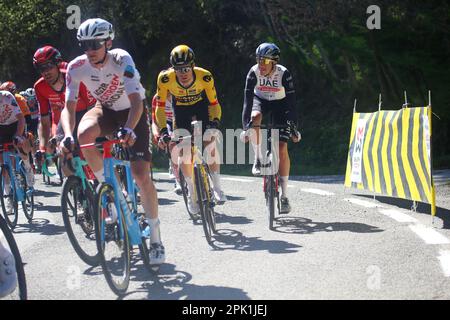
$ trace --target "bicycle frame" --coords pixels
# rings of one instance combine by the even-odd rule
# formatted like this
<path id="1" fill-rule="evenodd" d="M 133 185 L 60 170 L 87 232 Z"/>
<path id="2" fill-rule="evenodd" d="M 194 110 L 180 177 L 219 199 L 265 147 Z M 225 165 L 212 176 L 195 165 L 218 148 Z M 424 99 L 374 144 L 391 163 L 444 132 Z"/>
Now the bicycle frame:
<path id="1" fill-rule="evenodd" d="M 20 164 L 22 160 L 17 152 L 10 149 L 14 149 L 13 143 L 5 143 L 2 150 L 3 156 L 3 168 L 6 167 L 9 172 L 10 177 L 12 186 L 15 191 L 18 202 L 25 201 L 25 193 L 23 188 L 16 182 L 16 178 L 15 173 L 17 172 L 21 172 L 25 175 L 23 168 Z M 33 190 L 30 188 L 30 193 Z M 11 161 L 13 157 L 14 161 Z"/>
<path id="2" fill-rule="evenodd" d="M 131 172 L 130 161 L 122 160 L 113 157 L 111 151 L 113 145 L 119 143 L 119 140 L 112 140 L 103 143 L 104 148 L 103 155 L 104 169 L 105 183 L 110 184 L 113 188 L 116 196 L 114 200 L 117 208 L 121 207 L 122 211 L 118 211 L 118 215 L 123 213 L 125 216 L 125 220 L 131 246 L 138 245 L 142 243 L 140 227 L 139 225 L 137 211 L 137 205 L 135 196 L 138 191 L 138 188 L 133 180 Z M 125 169 L 128 197 L 131 197 L 132 203 L 132 207 L 130 210 L 128 203 L 125 198 L 116 176 L 116 166 L 123 166 Z M 121 236 L 124 237 L 122 225 L 121 227 Z M 120 226 L 121 220 L 119 217 L 118 222 Z M 102 234 L 102 238 L 106 235 Z"/>
<path id="3" fill-rule="evenodd" d="M 56 175 L 58 173 L 52 173 L 48 170 L 47 161 L 55 158 L 56 154 L 53 154 L 45 153 L 44 158 L 42 161 L 41 169 L 43 174 L 49 177 L 52 177 Z"/>

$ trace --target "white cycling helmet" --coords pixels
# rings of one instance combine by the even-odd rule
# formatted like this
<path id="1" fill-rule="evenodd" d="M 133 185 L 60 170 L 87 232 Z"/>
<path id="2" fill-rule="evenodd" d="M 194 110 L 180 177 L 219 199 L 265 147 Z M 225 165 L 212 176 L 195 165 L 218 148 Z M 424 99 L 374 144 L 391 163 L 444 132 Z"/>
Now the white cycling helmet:
<path id="1" fill-rule="evenodd" d="M 77 33 L 77 37 L 78 41 L 95 40 L 104 40 L 109 39 L 114 40 L 114 32 L 112 24 L 105 20 L 100 18 L 95 18 L 93 19 L 89 19 L 83 22 L 78 29 Z"/>

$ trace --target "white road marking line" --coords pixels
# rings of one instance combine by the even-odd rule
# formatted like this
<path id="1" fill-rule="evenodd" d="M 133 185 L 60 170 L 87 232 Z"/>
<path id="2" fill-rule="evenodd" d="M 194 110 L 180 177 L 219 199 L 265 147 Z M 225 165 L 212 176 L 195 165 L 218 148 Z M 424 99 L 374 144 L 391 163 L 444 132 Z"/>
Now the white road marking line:
<path id="1" fill-rule="evenodd" d="M 308 188 L 303 188 L 300 190 L 304 192 L 311 193 L 326 196 L 330 196 L 334 195 L 334 193 L 326 191 L 320 189 Z"/>
<path id="2" fill-rule="evenodd" d="M 440 251 L 440 255 L 438 258 L 440 261 L 441 266 L 443 270 L 445 277 L 450 277 L 450 250 L 442 250 Z"/>
<path id="3" fill-rule="evenodd" d="M 243 179 L 233 178 L 223 177 L 221 179 L 223 180 L 232 181 L 241 182 L 252 183 L 255 181 L 248 179 Z"/>
<path id="4" fill-rule="evenodd" d="M 345 198 L 344 201 L 348 201 L 348 202 L 363 206 L 369 208 L 374 208 L 379 207 L 383 208 L 383 206 L 379 204 L 362 200 L 353 198 Z"/>
<path id="5" fill-rule="evenodd" d="M 414 232 L 428 244 L 449 244 L 450 240 L 432 228 L 421 224 L 417 224 L 415 225 L 409 225 L 410 229 Z"/>
<path id="6" fill-rule="evenodd" d="M 402 223 L 405 222 L 410 222 L 414 223 L 418 222 L 416 219 L 404 213 L 398 211 L 394 209 L 379 209 L 379 211 L 380 213 L 389 217 L 397 221 Z"/>

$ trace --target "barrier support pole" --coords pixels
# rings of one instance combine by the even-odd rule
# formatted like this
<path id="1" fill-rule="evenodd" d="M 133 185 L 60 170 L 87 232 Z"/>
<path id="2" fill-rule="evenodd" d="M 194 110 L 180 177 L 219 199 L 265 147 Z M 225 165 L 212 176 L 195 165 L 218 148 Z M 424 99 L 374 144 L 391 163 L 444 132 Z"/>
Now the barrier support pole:
<path id="1" fill-rule="evenodd" d="M 431 184 L 432 192 L 431 207 L 432 225 L 434 226 L 436 211 L 436 196 L 434 183 L 433 174 L 433 145 L 432 140 L 433 142 L 432 135 L 432 109 L 431 94 L 431 90 L 429 90 L 428 95 L 429 100 L 428 105 L 429 108 L 428 113 L 429 121 L 430 143 L 430 164 Z"/>

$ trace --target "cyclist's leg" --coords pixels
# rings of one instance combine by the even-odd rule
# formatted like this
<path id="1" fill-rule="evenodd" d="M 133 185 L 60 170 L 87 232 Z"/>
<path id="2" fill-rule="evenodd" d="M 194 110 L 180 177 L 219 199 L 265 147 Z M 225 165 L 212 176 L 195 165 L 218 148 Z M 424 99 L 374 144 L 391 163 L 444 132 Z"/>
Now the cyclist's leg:
<path id="1" fill-rule="evenodd" d="M 94 108 L 90 109 L 82 118 L 78 127 L 78 141 L 80 145 L 94 143 L 97 137 L 105 136 L 111 134 L 118 129 L 113 117 L 116 111 L 110 110 L 104 113 L 101 105 L 97 104 Z M 86 148 L 82 150 L 85 158 L 97 179 L 100 183 L 104 181 L 103 160 L 100 151 L 96 148 Z"/>
<path id="2" fill-rule="evenodd" d="M 261 135 L 261 131 L 259 127 L 255 127 L 257 128 L 251 129 L 249 138 L 254 152 L 254 164 L 251 172 L 255 175 L 261 175 L 261 162 L 263 158 L 262 155 L 261 144 L 262 146 Z M 251 120 L 253 125 L 257 126 L 262 123 L 263 115 L 265 112 L 263 101 L 256 96 L 254 96 L 251 116 Z"/>
<path id="3" fill-rule="evenodd" d="M 18 149 L 18 153 L 24 164 L 26 175 L 27 185 L 31 187 L 34 186 L 34 173 L 31 166 L 29 154 L 31 152 L 32 148 L 31 142 L 30 140 L 27 132 L 26 131 L 23 137 L 25 140 L 21 148 Z"/>
<path id="4" fill-rule="evenodd" d="M 0 125 L 0 143 L 8 143 L 12 142 L 15 134 L 17 130 L 17 122 L 10 125 L 4 126 Z M 3 171 L 4 187 L 3 194 L 6 196 L 10 194 L 10 190 L 11 188 L 10 186 L 11 182 L 9 176 L 5 170 Z M 6 197 L 8 198 L 5 198 L 8 212 L 11 212 L 12 210 L 13 205 L 12 200 L 10 197 Z M 4 161 L 2 152 L 0 152 L 0 161 L 3 166 Z"/>
<path id="5" fill-rule="evenodd" d="M 165 249 L 162 243 L 160 229 L 160 223 L 158 213 L 158 201 L 156 188 L 150 176 L 150 169 L 151 159 L 149 135 L 149 128 L 147 124 L 146 114 L 144 112 L 134 130 L 137 137 L 135 143 L 131 148 L 131 168 L 133 176 L 140 190 L 141 202 L 145 212 L 146 220 L 150 228 L 150 241 L 151 245 L 150 250 L 150 264 L 162 264 L 165 260 Z M 128 111 L 121 116 L 121 112 L 116 113 L 121 117 L 117 121 L 122 125 L 124 125 L 128 115 Z"/>
<path id="6" fill-rule="evenodd" d="M 280 178 L 281 194 L 281 212 L 286 213 L 291 210 L 288 199 L 288 184 L 290 168 L 290 160 L 288 150 L 288 142 L 290 138 L 290 134 L 289 129 L 280 129 L 279 134 L 279 166 L 278 170 Z M 285 106 L 281 101 L 278 108 L 274 108 L 274 121 L 276 124 L 283 125 L 287 123 L 286 110 Z"/>
<path id="7" fill-rule="evenodd" d="M 200 212 L 198 205 L 193 199 L 194 193 L 194 187 L 192 175 L 192 158 L 190 141 L 186 140 L 174 147 L 171 155 L 172 161 L 177 162 L 185 179 L 189 194 L 188 197 L 188 205 L 190 213 L 196 214 Z M 174 136 L 186 136 L 190 135 L 191 123 L 192 119 L 195 114 L 192 107 L 181 107 L 175 106 L 174 111 L 174 121 L 175 125 Z"/>

